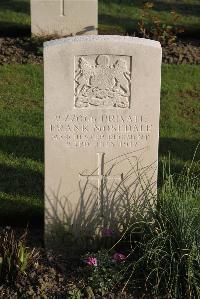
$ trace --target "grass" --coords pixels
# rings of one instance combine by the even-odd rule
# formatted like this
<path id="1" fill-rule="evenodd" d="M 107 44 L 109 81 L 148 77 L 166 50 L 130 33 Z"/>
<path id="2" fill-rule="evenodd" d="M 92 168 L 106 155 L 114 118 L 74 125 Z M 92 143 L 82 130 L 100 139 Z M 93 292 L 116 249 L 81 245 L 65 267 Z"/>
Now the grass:
<path id="1" fill-rule="evenodd" d="M 179 66 L 173 65 L 164 65 L 162 71 L 161 109 L 160 130 L 160 143 L 159 145 L 160 161 L 163 161 L 171 152 L 171 158 L 172 172 L 180 171 L 185 164 L 190 162 L 200 139 L 200 134 L 199 129 L 200 121 L 200 90 L 198 82 L 200 81 L 199 66 L 189 65 L 183 65 Z M 199 149 L 196 154 L 196 161 L 199 161 L 200 155 Z M 196 167 L 200 164 L 196 163 Z"/>
<path id="2" fill-rule="evenodd" d="M 0 143 L 0 166 L 1 170 L 0 175 L 1 186 L 0 199 L 1 221 L 11 222 L 16 221 L 23 224 L 27 222 L 32 222 L 41 225 L 43 212 L 43 86 L 42 66 L 27 65 L 25 66 L 4 66 L 0 68 L 0 108 L 1 114 Z"/>
<path id="3" fill-rule="evenodd" d="M 137 220 L 131 224 L 124 239 L 125 243 L 124 248 L 130 248 L 128 278 L 127 282 L 132 289 L 139 289 L 151 294 L 151 298 L 157 298 L 190 299 L 199 298 L 200 294 L 200 227 L 199 219 L 200 215 L 200 206 L 199 202 L 200 192 L 200 183 L 199 178 L 192 176 L 191 168 L 176 177 L 176 180 L 170 172 L 165 172 L 164 183 L 158 197 L 157 203 L 157 207 L 153 209 L 151 207 L 147 208 L 148 214 L 144 214 L 143 208 L 136 206 L 133 215 Z"/>
<path id="4" fill-rule="evenodd" d="M 13 36 L 18 35 L 30 34 L 30 26 L 31 22 L 30 17 L 30 1 L 28 0 L 1 0 L 0 7 L 0 34 Z"/>
<path id="5" fill-rule="evenodd" d="M 111 247 L 111 243 L 114 239 L 115 233 L 106 236 L 107 244 L 110 240 L 110 246 L 107 251 L 104 249 L 96 253 L 92 251 L 86 255 L 86 262 L 88 257 L 96 258 L 96 267 L 89 266 L 85 266 L 85 275 L 87 283 L 92 289 L 95 295 L 99 294 L 103 291 L 109 292 L 116 283 L 116 278 L 122 290 L 128 289 L 135 298 L 142 298 L 195 299 L 200 298 L 200 224 L 199 220 L 200 214 L 200 205 L 199 201 L 200 193 L 200 178 L 195 176 L 191 167 L 175 177 L 168 169 L 164 169 L 164 181 L 155 205 L 151 205 L 148 198 L 141 204 L 140 200 L 135 201 L 130 211 L 131 215 L 131 219 L 124 233 L 118 241 Z M 116 252 L 123 253 L 121 262 L 110 262 Z M 129 188 L 124 193 L 128 198 L 132 197 L 132 193 Z M 101 245 L 105 243 L 105 239 L 102 237 Z"/>
<path id="6" fill-rule="evenodd" d="M 1 170 L 0 179 L 1 184 L 0 199 L 0 218 L 2 222 L 16 222 L 20 224 L 31 223 L 41 225 L 43 218 L 43 99 L 43 82 L 42 67 L 34 65 L 17 66 L 1 66 L 0 71 L 0 110 L 1 116 L 0 139 L 0 166 Z M 174 171 L 180 171 L 186 161 L 190 163 L 199 139 L 198 131 L 199 123 L 199 96 L 198 83 L 200 75 L 198 66 L 183 65 L 179 66 L 163 65 L 161 109 L 160 152 L 160 162 L 171 152 L 172 159 L 171 163 Z M 141 13 L 141 9 L 144 1 L 118 0 L 111 1 L 105 0 L 99 0 L 99 27 L 101 31 L 111 31 L 124 33 L 135 29 Z M 30 34 L 30 0 L 2 0 L 0 4 L 0 34 L 7 35 L 19 35 Z M 175 9 L 182 17 L 177 25 L 183 25 L 188 32 L 197 32 L 199 25 L 199 0 L 180 0 L 175 2 L 171 0 L 156 0 L 153 12 L 158 13 L 163 21 L 168 22 L 171 9 Z M 200 159 L 197 152 L 196 160 Z"/>
<path id="7" fill-rule="evenodd" d="M 44 136 L 43 127 L 43 75 L 42 66 L 36 65 L 6 65 L 0 67 L 0 202 L 0 224 L 26 225 L 42 227 L 43 221 L 44 202 L 43 197 L 44 172 L 43 149 Z M 134 223 L 129 236 L 133 241 L 136 234 L 136 243 L 131 244 L 133 249 L 132 270 L 129 282 L 133 288 L 141 287 L 143 281 L 139 280 L 142 268 L 144 281 L 143 289 L 148 288 L 153 292 L 152 296 L 158 296 L 167 292 L 169 298 L 200 298 L 200 280 L 199 273 L 200 269 L 199 200 L 199 187 L 190 177 L 184 176 L 185 181 L 175 180 L 170 175 L 159 190 L 158 208 L 153 216 L 153 221 L 148 222 L 143 212 L 141 214 L 141 223 Z M 196 148 L 200 139 L 200 89 L 199 85 L 200 77 L 199 66 L 189 65 L 163 65 L 162 74 L 160 133 L 159 156 L 159 187 L 161 187 L 162 162 L 167 160 L 170 154 L 171 173 L 180 173 L 184 165 L 190 165 Z M 125 33 L 134 31 L 140 18 L 142 5 L 147 1 L 115 0 L 99 0 L 99 27 L 102 32 L 108 32 Z M 2 0 L 0 4 L 0 34 L 7 35 L 30 35 L 30 7 L 29 0 Z M 168 23 L 170 12 L 173 8 L 181 17 L 176 25 L 185 27 L 187 33 L 195 36 L 198 31 L 200 22 L 200 5 L 199 0 L 155 0 L 154 14 L 159 14 L 162 21 Z M 200 170 L 200 152 L 198 148 L 194 159 L 193 168 L 196 173 Z M 138 241 L 138 227 L 142 232 L 141 237 Z"/>
<path id="8" fill-rule="evenodd" d="M 182 0 L 178 1 L 168 0 L 162 0 L 142 1 L 138 0 L 134 1 L 128 0 L 116 0 L 112 1 L 106 0 L 99 0 L 99 26 L 100 30 L 107 31 L 118 31 L 122 33 L 133 32 L 137 27 L 137 23 L 141 18 L 142 10 L 144 3 L 149 2 L 155 3 L 152 12 L 155 15 L 159 15 L 162 22 L 167 24 L 171 24 L 170 12 L 173 10 L 177 12 L 180 17 L 175 24 L 175 25 L 180 27 L 184 27 L 187 34 L 193 34 L 197 35 L 200 24 L 199 18 L 200 16 L 200 4 L 198 0 Z"/>
<path id="9" fill-rule="evenodd" d="M 34 225 L 40 225 L 43 221 L 43 174 L 44 170 L 43 157 L 43 75 L 42 66 L 36 65 L 6 65 L 0 67 L 0 117 L 1 121 L 0 134 L 0 216 L 1 222 L 11 223 L 24 225 L 28 222 Z M 159 152 L 160 162 L 167 158 L 170 151 L 171 153 L 171 163 L 173 171 L 179 172 L 185 163 L 190 163 L 194 152 L 200 138 L 199 129 L 199 118 L 200 105 L 198 97 L 200 93 L 198 83 L 200 75 L 199 66 L 185 65 L 163 65 L 162 74 L 161 109 L 160 134 L 160 147 Z M 199 150 L 196 155 L 194 167 L 199 170 Z"/>
<path id="10" fill-rule="evenodd" d="M 142 267 L 144 272 L 143 276 L 145 281 L 145 286 L 150 289 L 154 298 L 159 298 L 166 294 L 168 298 L 180 299 L 183 298 L 193 299 L 191 298 L 199 298 L 200 294 L 200 252 L 199 248 L 200 242 L 199 218 L 200 214 L 199 203 L 199 199 L 200 189 L 199 180 L 193 177 L 189 171 L 178 176 L 176 182 L 170 172 L 165 178 L 165 182 L 159 195 L 158 200 L 158 208 L 152 214 L 152 218 L 145 217 L 143 211 L 138 211 L 138 222 L 133 223 L 130 232 L 129 240 L 134 240 L 132 244 L 133 274 L 130 280 L 133 284 L 139 279 Z"/>
<path id="11" fill-rule="evenodd" d="M 136 1 L 128 0 L 99 0 L 99 26 L 100 32 L 113 32 L 120 33 L 133 32 L 136 28 L 141 15 L 143 4 L 148 1 L 134 0 Z M 170 23 L 170 11 L 175 10 L 181 17 L 175 25 L 184 27 L 187 34 L 193 34 L 197 36 L 200 26 L 200 5 L 199 0 L 181 0 L 177 1 L 171 0 L 151 0 L 155 5 L 152 12 L 159 15 L 164 23 Z M 1 0 L 0 7 L 0 34 L 19 35 L 30 34 L 30 0 Z"/>

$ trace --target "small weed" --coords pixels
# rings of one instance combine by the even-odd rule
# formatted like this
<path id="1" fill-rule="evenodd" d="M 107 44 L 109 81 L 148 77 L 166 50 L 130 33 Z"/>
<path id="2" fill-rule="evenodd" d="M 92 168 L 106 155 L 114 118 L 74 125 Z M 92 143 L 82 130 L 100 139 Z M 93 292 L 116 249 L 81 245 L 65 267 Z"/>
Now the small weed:
<path id="1" fill-rule="evenodd" d="M 10 283 L 16 281 L 21 275 L 26 274 L 27 270 L 37 264 L 39 256 L 38 252 L 34 248 L 31 252 L 26 246 L 27 231 L 19 238 L 16 237 L 13 230 L 6 228 L 0 236 L 0 282 L 8 282 Z"/>
<path id="2" fill-rule="evenodd" d="M 123 279 L 123 271 L 126 260 L 125 256 L 119 253 L 112 255 L 106 250 L 102 250 L 93 254 L 89 254 L 85 255 L 83 259 L 86 265 L 84 269 L 85 276 L 88 284 L 95 293 L 103 296 L 111 290 L 118 283 Z"/>
<path id="3" fill-rule="evenodd" d="M 74 288 L 74 289 L 69 291 L 68 294 L 69 297 L 67 298 L 74 299 L 81 299 L 82 297 L 81 289 L 80 291 L 78 288 Z"/>
<path id="4" fill-rule="evenodd" d="M 138 22 L 138 30 L 140 35 L 144 38 L 156 40 L 160 42 L 162 46 L 169 46 L 175 43 L 177 38 L 177 34 L 180 33 L 184 32 L 184 29 L 176 26 L 176 22 L 180 17 L 175 11 L 171 11 L 170 14 L 170 20 L 169 20 L 171 25 L 166 24 L 161 21 L 160 15 L 156 15 L 152 13 L 152 9 L 155 5 L 151 2 L 148 2 L 144 5 L 141 16 L 141 21 Z M 148 27 L 147 24 L 151 24 Z"/>

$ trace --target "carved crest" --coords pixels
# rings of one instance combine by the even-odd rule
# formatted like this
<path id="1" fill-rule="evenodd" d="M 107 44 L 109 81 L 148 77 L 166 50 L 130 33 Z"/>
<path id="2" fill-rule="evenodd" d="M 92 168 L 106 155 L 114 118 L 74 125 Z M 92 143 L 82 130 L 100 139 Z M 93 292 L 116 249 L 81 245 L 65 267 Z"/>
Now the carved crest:
<path id="1" fill-rule="evenodd" d="M 94 107 L 99 107 L 110 108 L 114 107 L 121 108 L 128 108 L 130 104 L 130 84 L 131 80 L 130 63 L 130 57 L 121 56 L 105 55 L 92 55 L 92 59 L 90 56 L 78 56 L 77 63 L 75 73 L 75 107 L 79 108 Z"/>

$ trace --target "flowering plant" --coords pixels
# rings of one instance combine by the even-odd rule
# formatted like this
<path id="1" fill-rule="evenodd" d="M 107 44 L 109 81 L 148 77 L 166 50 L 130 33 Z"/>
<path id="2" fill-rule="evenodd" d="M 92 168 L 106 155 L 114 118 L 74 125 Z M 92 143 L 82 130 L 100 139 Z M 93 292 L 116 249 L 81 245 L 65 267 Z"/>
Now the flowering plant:
<path id="1" fill-rule="evenodd" d="M 100 294 L 102 296 L 104 295 L 112 288 L 123 279 L 124 268 L 125 269 L 123 261 L 127 258 L 121 253 L 116 253 L 112 256 L 107 250 L 102 250 L 94 254 L 87 254 L 84 258 L 84 262 L 88 265 L 83 269 L 86 273 L 86 277 L 89 286 L 93 289 L 94 293 Z"/>
<path id="2" fill-rule="evenodd" d="M 108 228 L 102 228 L 102 237 L 112 237 L 114 235 L 114 231 L 112 229 Z"/>
<path id="3" fill-rule="evenodd" d="M 113 256 L 113 260 L 117 262 L 121 262 L 125 260 L 126 259 L 125 255 L 124 255 L 120 253 L 115 253 Z"/>
<path id="4" fill-rule="evenodd" d="M 97 266 L 97 259 L 92 257 L 87 257 L 87 259 L 85 261 L 87 265 L 92 266 Z"/>

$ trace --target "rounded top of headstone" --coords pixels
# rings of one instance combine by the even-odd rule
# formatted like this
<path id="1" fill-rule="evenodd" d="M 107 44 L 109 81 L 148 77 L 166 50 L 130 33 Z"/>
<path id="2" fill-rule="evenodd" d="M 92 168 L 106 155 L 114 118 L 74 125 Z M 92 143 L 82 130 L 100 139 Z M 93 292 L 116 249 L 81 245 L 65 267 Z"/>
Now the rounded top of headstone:
<path id="1" fill-rule="evenodd" d="M 158 41 L 142 38 L 126 36 L 114 35 L 87 35 L 89 36 L 83 35 L 85 36 L 79 36 L 69 37 L 58 39 L 53 40 L 45 42 L 44 43 L 44 47 L 48 47 L 53 46 L 67 44 L 72 44 L 84 42 L 99 42 L 103 41 L 120 42 L 135 44 L 137 44 L 159 48 L 161 47 L 160 43 Z"/>

